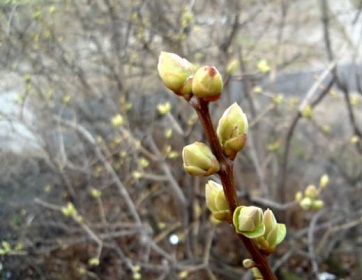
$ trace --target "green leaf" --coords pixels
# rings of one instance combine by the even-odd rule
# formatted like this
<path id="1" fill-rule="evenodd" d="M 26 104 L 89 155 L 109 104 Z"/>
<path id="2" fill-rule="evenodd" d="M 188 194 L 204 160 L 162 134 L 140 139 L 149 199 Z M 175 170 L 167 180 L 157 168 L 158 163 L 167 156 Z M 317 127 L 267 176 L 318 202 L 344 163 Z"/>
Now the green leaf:
<path id="1" fill-rule="evenodd" d="M 4 247 L 4 250 L 8 252 L 11 251 L 11 247 L 9 242 L 5 241 L 3 241 L 1 242 L 3 249 Z"/>
<path id="2" fill-rule="evenodd" d="M 259 61 L 257 65 L 258 70 L 262 73 L 264 73 L 264 74 L 269 72 L 271 68 L 267 61 L 264 59 L 263 59 Z"/>
<path id="3" fill-rule="evenodd" d="M 241 232 L 243 235 L 249 238 L 256 238 L 261 236 L 264 235 L 265 229 L 265 227 L 263 223 L 261 223 L 254 231 L 246 232 Z"/>
<path id="4" fill-rule="evenodd" d="M 286 231 L 287 232 L 285 224 L 279 223 L 278 224 L 278 232 L 277 236 L 276 245 L 282 242 L 284 239 L 286 235 Z"/>

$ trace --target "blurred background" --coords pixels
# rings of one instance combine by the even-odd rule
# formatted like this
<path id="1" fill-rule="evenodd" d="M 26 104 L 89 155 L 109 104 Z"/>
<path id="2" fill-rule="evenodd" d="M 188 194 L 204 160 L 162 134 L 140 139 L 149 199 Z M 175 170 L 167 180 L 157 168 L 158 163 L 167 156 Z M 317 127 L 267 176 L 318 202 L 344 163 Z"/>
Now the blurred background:
<path id="1" fill-rule="evenodd" d="M 211 223 L 205 204 L 204 187 L 206 179 L 192 177 L 184 173 L 180 156 L 183 146 L 196 141 L 205 141 L 200 125 L 191 107 L 164 87 L 157 74 L 157 62 L 160 51 L 174 52 L 196 64 L 215 65 L 224 77 L 225 89 L 220 101 L 210 105 L 215 125 L 226 108 L 233 102 L 238 102 L 248 116 L 250 126 L 247 146 L 235 161 L 235 175 L 239 194 L 243 204 L 273 209 L 279 221 L 287 224 L 287 238 L 269 259 L 279 279 L 359 279 L 362 274 L 362 48 L 362 0 L 356 0 L 249 0 L 161 0 L 0 0 L 0 262 L 0 279 L 253 279 L 241 264 L 247 253 L 228 225 Z M 323 207 L 303 207 L 294 199 L 297 192 L 304 192 L 309 185 L 315 185 Z M 320 178 L 328 174 L 328 187 L 321 187 Z"/>

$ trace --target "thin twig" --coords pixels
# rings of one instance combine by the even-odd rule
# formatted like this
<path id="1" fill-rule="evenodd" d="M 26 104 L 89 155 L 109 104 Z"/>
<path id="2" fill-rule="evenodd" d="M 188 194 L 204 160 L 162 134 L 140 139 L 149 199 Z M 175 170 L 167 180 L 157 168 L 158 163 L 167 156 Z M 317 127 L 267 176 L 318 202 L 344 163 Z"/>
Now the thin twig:
<path id="1" fill-rule="evenodd" d="M 312 97 L 316 94 L 320 86 L 331 72 L 335 69 L 336 63 L 332 62 L 329 66 L 312 86 L 301 103 L 298 110 L 295 115 L 290 125 L 286 135 L 284 153 L 281 164 L 280 178 L 279 183 L 281 198 L 282 203 L 286 201 L 286 189 L 287 171 L 291 141 L 293 137 L 294 132 L 299 120 L 302 118 L 302 113 L 305 109 L 309 103 L 312 109 L 324 98 L 331 88 L 335 80 L 333 77 L 324 88 L 314 102 L 311 102 Z"/>
<path id="2" fill-rule="evenodd" d="M 162 170 L 167 178 L 174 193 L 179 201 L 182 205 L 184 208 L 187 204 L 187 202 L 186 198 L 179 185 L 176 181 L 170 169 L 168 164 L 163 160 L 161 159 L 163 158 L 160 151 L 157 146 L 152 136 L 149 136 L 148 140 L 151 147 L 152 151 L 160 160 L 158 161 Z"/>
<path id="3" fill-rule="evenodd" d="M 316 279 L 318 279 L 319 272 L 319 268 L 314 248 L 314 235 L 315 229 L 318 219 L 322 217 L 325 213 L 329 211 L 328 209 L 323 209 L 315 214 L 312 219 L 309 227 L 308 234 L 308 249 L 312 266 L 313 273 L 315 274 Z"/>
<path id="4" fill-rule="evenodd" d="M 175 118 L 172 114 L 173 113 L 168 112 L 166 115 L 166 116 L 170 121 L 172 125 L 176 131 L 179 135 L 184 135 L 184 132 L 182 128 Z"/>
<path id="5" fill-rule="evenodd" d="M 90 238 L 92 240 L 97 243 L 98 247 L 97 246 L 97 251 L 96 258 L 99 260 L 103 245 L 103 241 L 98 237 L 96 233 L 94 233 L 90 227 L 83 221 L 79 221 L 74 215 L 71 215 L 72 219 L 85 231 Z M 52 204 L 46 202 L 38 198 L 35 198 L 34 201 L 37 204 L 47 208 L 53 210 L 60 212 L 62 211 L 62 207 Z"/>
<path id="6" fill-rule="evenodd" d="M 362 139 L 362 132 L 359 127 L 357 123 L 355 115 L 352 106 L 349 92 L 348 87 L 345 82 L 343 84 L 338 78 L 337 81 L 339 87 L 340 87 L 343 93 L 347 110 L 348 114 L 349 121 L 354 135 L 359 137 L 359 139 Z M 358 153 L 362 155 L 362 145 L 361 140 L 356 142 L 355 146 Z"/>
<path id="7" fill-rule="evenodd" d="M 65 125 L 72 128 L 82 135 L 85 140 L 90 144 L 91 144 L 98 158 L 104 165 L 107 171 L 109 172 L 121 195 L 124 199 L 127 206 L 128 207 L 133 218 L 137 224 L 142 224 L 141 219 L 133 202 L 126 188 L 121 181 L 112 166 L 103 154 L 97 143 L 96 139 L 91 135 L 91 133 L 82 126 L 80 124 L 76 124 L 72 122 L 67 121 L 57 117 L 55 117 L 57 121 L 61 124 Z"/>
<path id="8" fill-rule="evenodd" d="M 176 198 L 177 198 L 181 205 L 183 220 L 183 227 L 188 228 L 190 224 L 190 220 L 188 202 L 184 194 L 181 189 L 181 188 L 175 179 L 170 169 L 170 167 L 167 163 L 163 158 L 160 151 L 151 135 L 150 137 L 149 135 L 148 139 L 153 153 L 160 159 L 158 162 L 162 170 L 167 178 L 171 188 L 174 191 L 171 193 L 175 194 Z M 188 237 L 186 240 L 186 244 L 187 254 L 192 257 L 192 248 L 191 241 Z"/>

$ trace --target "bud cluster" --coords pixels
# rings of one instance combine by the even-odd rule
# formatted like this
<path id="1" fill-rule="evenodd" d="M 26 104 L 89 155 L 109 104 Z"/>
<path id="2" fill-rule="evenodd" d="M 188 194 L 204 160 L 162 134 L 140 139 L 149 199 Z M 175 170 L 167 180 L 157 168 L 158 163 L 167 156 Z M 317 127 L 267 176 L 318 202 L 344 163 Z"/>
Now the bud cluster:
<path id="1" fill-rule="evenodd" d="M 234 212 L 233 217 L 233 222 L 236 232 L 245 235 L 246 237 L 254 239 L 260 249 L 268 253 L 272 253 L 275 249 L 278 244 L 282 242 L 286 235 L 286 229 L 285 225 L 277 222 L 273 212 L 269 209 L 263 212 L 261 208 L 253 206 L 238 206 Z"/>
<path id="2" fill-rule="evenodd" d="M 298 202 L 302 209 L 307 210 L 318 210 L 322 209 L 324 205 L 324 200 L 320 199 L 320 195 L 323 189 L 327 187 L 329 181 L 329 177 L 325 173 L 320 179 L 320 181 L 318 187 L 312 184 L 308 185 L 306 189 L 305 189 L 303 193 L 301 191 L 297 192 L 295 196 L 295 200 Z"/>
<path id="3" fill-rule="evenodd" d="M 81 223 L 83 222 L 83 218 L 78 212 L 74 205 L 70 202 L 68 202 L 67 205 L 61 208 L 61 212 L 62 212 L 64 216 L 68 217 L 72 217 L 73 219 L 79 223 Z"/>
<path id="4" fill-rule="evenodd" d="M 187 60 L 173 53 L 161 52 L 158 64 L 158 72 L 165 86 L 171 90 L 177 95 L 182 96 L 187 99 L 194 95 L 207 101 L 215 101 L 219 99 L 223 88 L 223 82 L 222 77 L 218 70 L 213 66 L 203 66 L 197 69 L 194 65 Z"/>
<path id="5" fill-rule="evenodd" d="M 273 213 L 270 209 L 266 209 L 268 210 L 264 211 L 263 218 L 263 222 L 265 227 L 265 231 L 263 235 L 257 238 L 256 242 L 260 247 L 263 250 L 269 253 L 273 253 L 275 249 L 278 244 L 282 242 L 286 235 L 286 228 L 285 224 L 279 223 L 277 223 L 277 221 Z"/>

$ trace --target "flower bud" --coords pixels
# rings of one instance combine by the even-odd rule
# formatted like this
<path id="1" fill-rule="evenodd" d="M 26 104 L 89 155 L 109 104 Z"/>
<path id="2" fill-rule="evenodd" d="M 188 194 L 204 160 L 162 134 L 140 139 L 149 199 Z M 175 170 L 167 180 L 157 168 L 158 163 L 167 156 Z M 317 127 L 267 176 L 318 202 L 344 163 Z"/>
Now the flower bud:
<path id="1" fill-rule="evenodd" d="M 304 193 L 305 197 L 307 197 L 311 199 L 315 199 L 318 195 L 318 192 L 315 186 L 316 185 L 310 185 L 305 189 Z"/>
<path id="2" fill-rule="evenodd" d="M 313 201 L 312 200 L 312 199 L 308 197 L 304 197 L 300 202 L 301 203 L 299 203 L 302 208 L 302 209 L 307 210 L 309 210 L 311 206 Z"/>
<path id="3" fill-rule="evenodd" d="M 237 103 L 233 103 L 228 109 L 226 109 L 219 121 L 217 129 L 217 133 L 220 144 L 223 146 L 225 154 L 230 157 L 228 158 L 234 159 L 236 155 L 244 146 L 246 142 L 248 129 L 248 123 L 247 118 L 245 114 Z"/>
<path id="4" fill-rule="evenodd" d="M 168 114 L 171 110 L 171 104 L 168 102 L 166 102 L 162 104 L 158 104 L 157 107 L 158 112 L 162 115 L 164 115 Z"/>
<path id="5" fill-rule="evenodd" d="M 115 127 L 122 126 L 124 122 L 124 120 L 123 116 L 122 116 L 119 114 L 118 114 L 112 118 L 111 121 L 113 126 Z"/>
<path id="6" fill-rule="evenodd" d="M 236 59 L 235 59 L 231 61 L 227 64 L 226 69 L 227 74 L 232 75 L 236 73 L 238 71 L 239 67 L 239 61 Z"/>
<path id="7" fill-rule="evenodd" d="M 251 259 L 244 259 L 242 263 L 243 263 L 244 268 L 249 269 L 250 269 L 256 266 L 255 262 Z"/>
<path id="8" fill-rule="evenodd" d="M 311 106 L 309 105 L 307 105 L 301 113 L 304 118 L 312 118 L 313 114 L 313 110 Z"/>
<path id="9" fill-rule="evenodd" d="M 209 180 L 206 185 L 205 188 L 206 205 L 211 212 L 213 217 L 218 220 L 225 220 L 230 214 L 228 203 L 226 199 L 222 185 L 219 184 L 211 180 Z"/>
<path id="10" fill-rule="evenodd" d="M 295 195 L 295 201 L 300 202 L 302 200 L 303 196 L 302 192 L 300 191 L 298 191 Z"/>
<path id="11" fill-rule="evenodd" d="M 263 235 L 265 231 L 265 227 L 263 223 L 263 214 L 262 209 L 254 206 L 240 206 L 235 209 L 233 216 L 233 223 L 235 227 L 236 232 L 244 235 L 249 238 L 255 238 L 259 237 Z"/>
<path id="12" fill-rule="evenodd" d="M 192 92 L 194 95 L 207 101 L 214 101 L 218 100 L 221 94 L 223 87 L 223 83 L 221 75 L 215 67 L 211 66 L 204 66 L 199 68 L 194 75 L 192 85 Z"/>
<path id="13" fill-rule="evenodd" d="M 355 135 L 353 136 L 352 136 L 350 140 L 352 144 L 356 144 L 357 143 L 361 140 L 359 136 Z"/>
<path id="14" fill-rule="evenodd" d="M 71 202 L 69 202 L 68 201 L 67 206 L 63 207 L 62 208 L 61 210 L 64 216 L 68 217 L 72 216 L 76 216 L 78 214 L 77 210 Z"/>
<path id="15" fill-rule="evenodd" d="M 194 71 L 194 66 L 187 60 L 173 53 L 161 52 L 158 63 L 158 72 L 162 80 L 166 87 L 173 91 L 178 95 L 182 95 L 182 90 L 185 91 L 184 87 L 189 77 L 193 75 Z"/>
<path id="16" fill-rule="evenodd" d="M 220 168 L 219 162 L 218 161 L 208 146 L 201 142 L 193 142 L 195 143 L 185 146 L 183 149 L 182 155 L 183 159 L 183 164 L 185 171 L 192 175 L 197 176 L 208 176 L 214 174 L 218 172 Z"/>
<path id="17" fill-rule="evenodd" d="M 329 178 L 327 174 L 324 174 L 320 179 L 320 181 L 319 185 L 322 189 L 327 187 L 329 180 Z"/>
<path id="18" fill-rule="evenodd" d="M 257 267 L 253 267 L 252 270 L 253 276 L 255 280 L 263 280 L 264 278 L 260 271 Z"/>
<path id="19" fill-rule="evenodd" d="M 322 200 L 314 200 L 313 202 L 312 200 L 311 208 L 313 208 L 315 210 L 319 210 L 323 208 L 324 206 L 324 201 Z"/>
<path id="20" fill-rule="evenodd" d="M 268 73 L 271 69 L 271 68 L 268 62 L 264 59 L 263 59 L 258 62 L 257 67 L 260 72 L 266 74 L 264 73 Z"/>
<path id="21" fill-rule="evenodd" d="M 274 252 L 275 249 L 277 245 L 283 241 L 286 235 L 286 228 L 284 224 L 278 223 L 277 222 L 275 217 L 273 213 L 270 209 L 268 209 L 264 212 L 263 217 L 263 222 L 265 227 L 265 231 L 263 235 L 257 238 L 256 239 L 256 243 L 259 245 L 260 249 L 264 250 L 266 252 L 270 253 Z"/>

